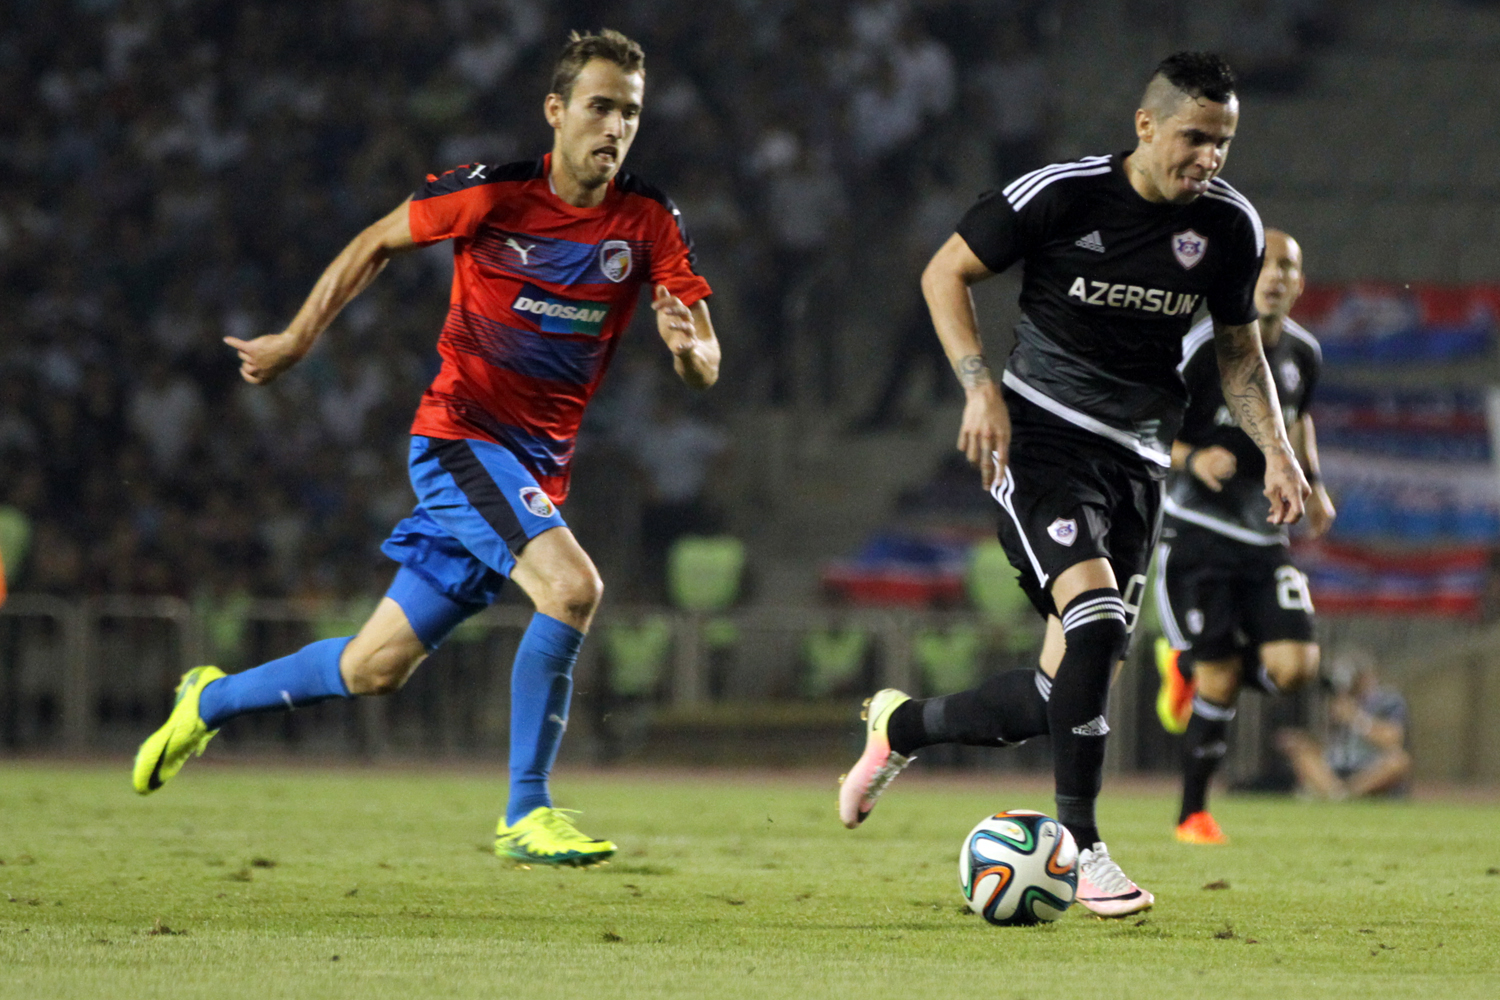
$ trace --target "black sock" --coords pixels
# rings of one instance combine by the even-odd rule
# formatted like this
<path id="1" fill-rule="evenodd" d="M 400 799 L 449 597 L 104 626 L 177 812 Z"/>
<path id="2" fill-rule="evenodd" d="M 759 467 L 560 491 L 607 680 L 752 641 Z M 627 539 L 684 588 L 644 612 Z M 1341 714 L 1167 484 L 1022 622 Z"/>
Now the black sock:
<path id="1" fill-rule="evenodd" d="M 1181 823 L 1194 813 L 1206 810 L 1209 783 L 1227 752 L 1226 736 L 1228 723 L 1235 715 L 1235 707 L 1219 705 L 1198 696 L 1193 701 L 1193 713 L 1186 728 L 1183 764 L 1183 797 L 1178 822 Z"/>
<path id="2" fill-rule="evenodd" d="M 1080 593 L 1061 613 L 1066 648 L 1052 685 L 1047 711 L 1053 751 L 1058 819 L 1073 835 L 1080 848 L 1090 848 L 1100 839 L 1094 816 L 1094 803 L 1101 787 L 1107 725 L 1105 719 L 1111 673 L 1115 662 L 1122 656 L 1128 640 L 1126 610 L 1118 589 L 1101 588 Z"/>
<path id="3" fill-rule="evenodd" d="M 1019 743 L 1048 731 L 1046 708 L 1040 687 L 1047 679 L 1036 669 L 1017 669 L 987 678 L 976 688 L 946 696 L 905 702 L 892 712 L 887 730 L 892 750 L 906 756 L 925 746 L 946 743 L 993 747 Z"/>

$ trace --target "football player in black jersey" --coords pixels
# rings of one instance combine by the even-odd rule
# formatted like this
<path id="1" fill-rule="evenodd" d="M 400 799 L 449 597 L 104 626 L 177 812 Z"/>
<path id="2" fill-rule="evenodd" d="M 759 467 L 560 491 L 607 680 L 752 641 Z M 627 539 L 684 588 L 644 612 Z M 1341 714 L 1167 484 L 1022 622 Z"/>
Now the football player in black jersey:
<path id="1" fill-rule="evenodd" d="M 1215 347 L 1231 412 L 1265 455 L 1264 487 L 1274 525 L 1298 520 L 1309 488 L 1294 457 L 1259 337 L 1253 294 L 1264 248 L 1261 222 L 1250 202 L 1219 177 L 1240 112 L 1230 68 L 1214 54 L 1178 53 L 1163 61 L 1149 80 L 1135 118 L 1135 151 L 1046 166 L 982 197 L 927 266 L 921 282 L 937 333 L 967 395 L 958 444 L 1000 506 L 999 535 L 1024 589 L 1048 625 L 1039 669 L 1010 671 L 959 694 L 918 701 L 890 688 L 868 702 L 866 750 L 845 778 L 838 805 L 845 826 L 859 826 L 891 780 L 921 747 L 946 742 L 998 746 L 1051 735 L 1058 818 L 1080 846 L 1078 902 L 1097 915 L 1120 916 L 1148 908 L 1155 898 L 1124 875 L 1098 834 L 1094 806 L 1101 784 L 1109 684 L 1134 625 L 1159 522 L 1161 487 L 1187 398 L 1180 374 L 1181 342 L 1200 303 L 1213 319 Z M 998 383 L 984 356 L 970 286 L 1023 260 L 1024 266 L 1016 346 Z"/>
<path id="2" fill-rule="evenodd" d="M 1213 333 L 1207 319 L 1191 329 L 1184 343 L 1182 371 L 1192 399 L 1173 449 L 1173 474 L 1169 477 L 1161 542 L 1157 549 L 1157 601 L 1165 637 L 1157 641 L 1156 660 L 1162 683 L 1157 709 L 1167 730 L 1185 734 L 1183 798 L 1175 836 L 1182 842 L 1206 844 L 1226 843 L 1228 839 L 1207 809 L 1207 785 L 1227 751 L 1226 732 L 1242 685 L 1273 694 L 1297 689 L 1317 675 L 1320 649 L 1313 639 L 1312 607 L 1305 577 L 1292 563 L 1285 526 L 1265 523 L 1258 482 L 1262 456 L 1236 424 L 1223 398 L 1215 364 L 1205 348 Z M 1267 230 L 1265 261 L 1255 290 L 1261 337 L 1295 453 L 1314 488 L 1305 508 L 1309 531 L 1317 537 L 1331 526 L 1336 513 L 1320 478 L 1314 427 L 1308 408 L 1322 368 L 1318 342 L 1288 315 L 1303 287 L 1302 253 L 1296 241 L 1279 230 Z"/>

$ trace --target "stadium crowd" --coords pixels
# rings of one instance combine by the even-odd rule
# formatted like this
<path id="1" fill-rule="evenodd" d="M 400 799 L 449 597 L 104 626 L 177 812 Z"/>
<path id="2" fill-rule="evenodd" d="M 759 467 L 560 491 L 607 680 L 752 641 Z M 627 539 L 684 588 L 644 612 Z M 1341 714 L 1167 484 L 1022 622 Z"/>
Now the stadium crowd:
<path id="1" fill-rule="evenodd" d="M 250 336 L 277 330 L 347 238 L 406 198 L 426 174 L 468 161 L 500 162 L 538 155 L 551 143 L 540 113 L 546 73 L 569 28 L 612 24 L 639 38 L 649 55 L 646 130 L 627 167 L 673 194 L 698 242 L 726 339 L 725 405 L 784 404 L 791 390 L 789 337 L 803 284 L 899 224 L 923 242 L 947 229 L 971 191 L 956 199 L 942 136 L 977 129 L 992 152 L 994 178 L 1036 165 L 1050 152 L 1045 51 L 1059 24 L 1054 0 L 843 0 L 820 4 L 759 0 L 709 5 L 662 1 L 536 4 L 522 0 L 347 0 L 309 5 L 270 0 L 12 0 L 0 38 L 0 442 L 0 503 L 23 512 L 31 527 L 30 559 L 12 570 L 12 588 L 53 593 L 348 595 L 383 587 L 388 569 L 375 544 L 412 503 L 404 466 L 404 436 L 416 401 L 433 372 L 451 264 L 444 246 L 398 263 L 352 306 L 308 361 L 269 389 L 241 385 L 221 335 Z M 632 450 L 639 437 L 609 426 L 651 406 L 611 405 L 602 396 L 583 446 Z M 626 339 L 625 353 L 657 350 L 639 329 Z"/>

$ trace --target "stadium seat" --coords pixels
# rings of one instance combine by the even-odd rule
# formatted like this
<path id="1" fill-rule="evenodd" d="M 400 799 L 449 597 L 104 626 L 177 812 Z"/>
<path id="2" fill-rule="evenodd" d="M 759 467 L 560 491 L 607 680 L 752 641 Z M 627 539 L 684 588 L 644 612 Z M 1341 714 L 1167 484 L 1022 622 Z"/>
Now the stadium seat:
<path id="1" fill-rule="evenodd" d="M 745 562 L 744 545 L 738 538 L 722 536 L 684 536 L 673 544 L 668 557 L 668 591 L 674 607 L 690 612 L 711 613 L 725 611 L 733 605 L 740 595 Z M 709 650 L 728 648 L 738 642 L 739 632 L 734 623 L 726 618 L 712 617 L 703 623 L 702 640 Z"/>
<path id="2" fill-rule="evenodd" d="M 31 523 L 29 517 L 17 507 L 0 504 L 0 600 L 3 600 L 8 580 L 13 582 L 19 578 L 29 550 L 31 535 Z"/>
<path id="3" fill-rule="evenodd" d="M 668 559 L 668 591 L 674 606 L 683 610 L 703 612 L 713 612 L 727 610 L 739 597 L 745 562 L 744 543 L 731 536 L 683 536 L 672 545 Z"/>
<path id="4" fill-rule="evenodd" d="M 810 631 L 804 638 L 802 651 L 808 670 L 803 686 L 804 692 L 809 697 L 825 697 L 853 679 L 864 662 L 870 646 L 870 634 L 864 630 L 854 627 Z"/>
<path id="5" fill-rule="evenodd" d="M 971 551 L 965 579 L 965 589 L 970 601 L 981 613 L 988 624 L 1001 632 L 1001 645 L 1009 652 L 1022 653 L 1035 649 L 1039 642 L 1040 631 L 1037 626 L 1037 618 L 1029 600 L 1018 584 L 1016 574 L 998 541 L 991 539 L 976 544 Z"/>
<path id="6" fill-rule="evenodd" d="M 654 693 L 663 675 L 672 640 L 671 624 L 665 615 L 651 615 L 634 625 L 610 624 L 603 631 L 603 640 L 609 664 L 608 679 L 611 692 L 622 697 L 645 697 Z"/>
<path id="7" fill-rule="evenodd" d="M 913 652 L 921 671 L 924 693 L 928 695 L 948 694 L 973 687 L 978 677 L 978 662 L 984 643 L 979 630 L 970 626 L 957 625 L 945 632 L 934 629 L 923 629 L 914 637 Z"/>

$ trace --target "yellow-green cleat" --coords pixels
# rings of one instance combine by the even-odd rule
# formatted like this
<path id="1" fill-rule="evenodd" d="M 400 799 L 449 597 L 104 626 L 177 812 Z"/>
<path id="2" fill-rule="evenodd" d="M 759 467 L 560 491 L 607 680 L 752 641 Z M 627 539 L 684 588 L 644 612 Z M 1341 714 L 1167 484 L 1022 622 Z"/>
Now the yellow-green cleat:
<path id="1" fill-rule="evenodd" d="M 138 793 L 144 795 L 157 790 L 178 772 L 190 756 L 202 754 L 210 740 L 219 730 L 208 730 L 199 713 L 199 701 L 203 688 L 211 682 L 225 676 L 224 671 L 212 666 L 195 667 L 184 674 L 176 689 L 174 707 L 166 722 L 141 745 L 135 760 L 132 783 Z"/>
<path id="2" fill-rule="evenodd" d="M 502 816 L 497 828 L 494 850 L 497 856 L 514 860 L 522 864 L 562 865 L 580 867 L 601 863 L 611 857 L 617 849 L 615 843 L 590 838 L 579 831 L 567 813 L 576 814 L 577 810 L 567 810 L 548 807 L 537 807 L 512 826 L 507 826 Z"/>
<path id="3" fill-rule="evenodd" d="M 1165 637 L 1158 637 L 1155 643 L 1154 656 L 1159 675 L 1159 687 L 1156 705 L 1158 717 L 1164 729 L 1170 734 L 1181 735 L 1185 733 L 1192 714 L 1192 706 L 1197 683 L 1183 678 L 1178 666 L 1180 654 Z"/>

